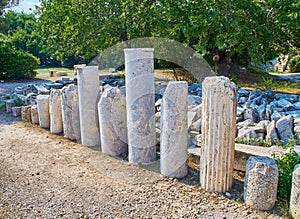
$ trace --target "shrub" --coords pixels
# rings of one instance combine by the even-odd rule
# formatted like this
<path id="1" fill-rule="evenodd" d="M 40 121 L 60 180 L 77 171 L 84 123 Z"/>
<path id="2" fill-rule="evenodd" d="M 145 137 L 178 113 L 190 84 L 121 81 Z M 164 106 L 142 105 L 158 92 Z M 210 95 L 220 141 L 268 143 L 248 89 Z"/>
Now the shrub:
<path id="1" fill-rule="evenodd" d="M 0 37 L 0 64 L 1 62 L 0 69 L 0 78 L 1 80 L 8 79 L 18 79 L 34 77 L 37 73 L 33 70 L 36 69 L 39 63 L 38 59 L 32 55 L 24 51 L 14 49 L 11 45 L 10 46 L 8 41 Z"/>
<path id="2" fill-rule="evenodd" d="M 290 147 L 289 152 L 280 156 L 274 156 L 275 159 L 277 163 L 279 171 L 278 192 L 278 199 L 281 200 L 289 200 L 291 191 L 292 180 L 292 176 L 294 168 L 296 164 L 300 163 L 300 158 L 296 152 L 295 151 L 293 147 Z"/>
<path id="3" fill-rule="evenodd" d="M 300 72 L 300 56 L 296 56 L 294 57 L 289 61 L 288 65 L 290 72 Z"/>

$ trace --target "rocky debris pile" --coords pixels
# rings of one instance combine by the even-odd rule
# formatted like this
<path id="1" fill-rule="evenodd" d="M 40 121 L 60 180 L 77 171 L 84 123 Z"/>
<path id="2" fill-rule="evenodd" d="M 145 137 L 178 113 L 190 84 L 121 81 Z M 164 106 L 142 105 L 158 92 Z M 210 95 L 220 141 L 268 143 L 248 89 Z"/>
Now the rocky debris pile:
<path id="1" fill-rule="evenodd" d="M 300 133 L 300 95 L 275 93 L 270 90 L 263 92 L 259 90 L 248 91 L 243 89 L 237 89 L 237 113 L 236 117 L 237 123 L 237 138 L 244 139 L 259 138 L 274 143 L 281 140 L 283 144 L 287 144 L 289 140 L 293 138 L 296 133 L 299 139 Z M 190 139 L 190 144 L 201 146 L 201 115 L 202 109 L 201 105 L 202 101 L 202 88 L 201 84 L 190 84 L 188 88 L 189 93 L 188 102 L 188 124 Z M 157 100 L 156 105 L 157 112 L 156 115 L 156 127 L 158 132 L 159 126 L 160 104 L 161 100 Z M 160 84 L 160 91 L 162 88 Z"/>
<path id="2" fill-rule="evenodd" d="M 270 90 L 263 92 L 259 90 L 250 91 L 242 89 L 237 89 L 237 138 L 242 139 L 251 139 L 256 138 L 266 140 L 274 143 L 281 140 L 285 145 L 295 134 L 300 136 L 300 95 L 275 93 Z M 188 119 L 189 141 L 189 145 L 201 146 L 201 119 L 202 109 L 201 105 L 202 101 L 202 84 L 193 83 L 188 85 Z M 69 84 L 77 84 L 77 77 L 72 80 L 64 76 L 62 80 L 58 80 L 54 82 L 39 84 L 31 84 L 15 88 L 15 93 L 10 97 L 2 95 L 0 100 L 8 102 L 8 106 L 20 99 L 26 105 L 35 104 L 36 96 L 40 94 L 50 94 L 50 89 L 60 89 Z M 157 135 L 157 141 L 159 141 L 160 127 L 160 104 L 167 85 L 167 81 L 156 81 L 155 84 L 156 129 Z M 111 75 L 99 82 L 101 86 L 109 85 L 114 87 L 118 87 L 125 95 L 125 76 L 120 75 Z M 12 101 L 7 101 L 7 99 L 12 99 Z M 12 105 L 7 107 L 11 109 Z"/>
<path id="3" fill-rule="evenodd" d="M 248 91 L 241 89 L 238 90 L 237 123 L 238 132 L 236 137 L 241 138 L 259 138 L 274 142 L 281 140 L 285 146 L 291 138 L 293 139 L 294 134 L 300 135 L 300 96 L 298 95 L 274 93 L 270 90 L 266 92 L 261 92 L 260 90 Z"/>

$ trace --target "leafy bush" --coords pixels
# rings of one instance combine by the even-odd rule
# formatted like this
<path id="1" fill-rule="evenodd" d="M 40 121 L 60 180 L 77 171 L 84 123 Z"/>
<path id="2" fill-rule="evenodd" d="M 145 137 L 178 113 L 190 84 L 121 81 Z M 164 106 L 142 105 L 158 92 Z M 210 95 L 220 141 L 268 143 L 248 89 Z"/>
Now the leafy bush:
<path id="1" fill-rule="evenodd" d="M 38 59 L 32 55 L 24 51 L 14 49 L 9 43 L 3 36 L 0 36 L 0 64 L 1 62 L 0 69 L 0 78 L 1 80 L 6 79 L 18 79 L 34 77 L 37 73 L 33 70 L 36 69 L 39 63 Z"/>
<path id="2" fill-rule="evenodd" d="M 279 171 L 278 194 L 278 199 L 281 200 L 289 200 L 291 191 L 292 180 L 292 176 L 294 168 L 296 164 L 300 163 L 300 158 L 296 152 L 295 151 L 293 147 L 290 147 L 289 152 L 280 156 L 274 156 L 275 159 L 277 163 Z"/>
<path id="3" fill-rule="evenodd" d="M 294 57 L 289 61 L 288 65 L 290 72 L 300 72 L 300 56 L 296 56 Z"/>

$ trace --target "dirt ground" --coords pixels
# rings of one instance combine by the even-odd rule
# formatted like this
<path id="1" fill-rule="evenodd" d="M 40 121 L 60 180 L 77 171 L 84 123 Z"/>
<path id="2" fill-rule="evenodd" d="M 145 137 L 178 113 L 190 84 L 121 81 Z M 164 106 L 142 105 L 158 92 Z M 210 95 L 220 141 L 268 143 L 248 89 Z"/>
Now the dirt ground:
<path id="1" fill-rule="evenodd" d="M 188 179 L 176 180 L 165 177 L 158 173 L 157 164 L 149 167 L 144 167 L 130 164 L 122 159 L 110 157 L 101 153 L 98 148 L 88 148 L 57 135 L 50 134 L 48 130 L 43 129 L 37 126 L 19 121 L 14 121 L 10 114 L 0 111 L 0 218 L 253 218 L 281 218 L 271 213 L 256 211 L 246 206 L 241 201 L 237 202 L 227 194 L 228 198 L 222 194 L 210 194 L 202 189 L 190 179 L 199 175 L 190 173 Z"/>

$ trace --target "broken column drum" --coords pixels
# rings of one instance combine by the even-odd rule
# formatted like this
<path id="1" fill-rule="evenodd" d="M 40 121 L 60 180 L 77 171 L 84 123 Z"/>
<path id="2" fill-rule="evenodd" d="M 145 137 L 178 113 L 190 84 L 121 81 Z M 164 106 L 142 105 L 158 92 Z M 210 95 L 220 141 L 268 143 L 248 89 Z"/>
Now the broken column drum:
<path id="1" fill-rule="evenodd" d="M 98 104 L 98 108 L 100 129 L 101 149 L 103 153 L 113 156 L 117 156 L 128 152 L 127 139 L 127 133 L 126 108 L 126 100 L 124 94 L 117 88 L 106 85 L 103 92 Z"/>
<path id="2" fill-rule="evenodd" d="M 49 104 L 49 95 L 38 95 L 37 98 L 36 97 L 38 111 L 39 123 L 42 128 L 50 128 L 50 121 Z"/>
<path id="3" fill-rule="evenodd" d="M 80 120 L 79 115 L 78 94 L 78 90 L 76 85 L 72 84 L 65 86 L 62 90 L 62 113 L 63 125 L 64 137 L 72 140 L 76 140 L 78 143 L 80 140 Z"/>
<path id="4" fill-rule="evenodd" d="M 77 68 L 78 78 L 78 87 L 79 105 L 80 123 L 81 137 L 81 141 L 82 145 L 87 146 L 99 146 L 100 144 L 99 127 L 97 107 L 97 96 L 99 89 L 99 79 L 98 66 L 83 66 Z"/>
<path id="5" fill-rule="evenodd" d="M 274 206 L 277 199 L 277 194 L 278 178 L 279 174 L 278 172 L 278 168 L 274 159 L 268 157 L 258 156 L 251 156 L 247 161 L 244 188 L 244 200 L 246 204 L 257 209 L 262 210 L 271 210 Z"/>
<path id="6" fill-rule="evenodd" d="M 125 63 L 126 85 L 126 98 L 127 118 L 128 140 L 129 162 L 137 164 L 138 163 L 144 164 L 153 162 L 156 158 L 156 141 L 155 118 L 155 101 L 154 96 L 155 92 L 154 83 L 154 64 L 153 55 L 154 49 L 150 48 L 138 48 L 136 49 L 125 49 Z"/>
<path id="7" fill-rule="evenodd" d="M 186 82 L 169 82 L 164 94 L 161 107 L 161 119 L 160 156 L 160 169 L 162 174 L 169 177 L 180 178 L 186 176 L 188 172 L 187 160 L 188 158 L 187 150 L 188 144 L 188 126 L 187 122 L 188 94 L 188 86 Z"/>
<path id="8" fill-rule="evenodd" d="M 62 133 L 63 131 L 62 115 L 61 98 L 61 91 L 57 89 L 52 89 L 50 93 L 50 103 L 49 107 L 50 115 L 50 132 L 56 134 Z"/>
<path id="9" fill-rule="evenodd" d="M 232 176 L 234 161 L 234 149 L 236 130 L 236 89 L 234 84 L 228 78 L 221 76 L 217 77 L 207 77 L 202 84 L 203 93 L 202 112 L 202 143 L 200 158 L 200 183 L 203 188 L 211 192 L 224 192 L 230 190 L 232 183 Z"/>

